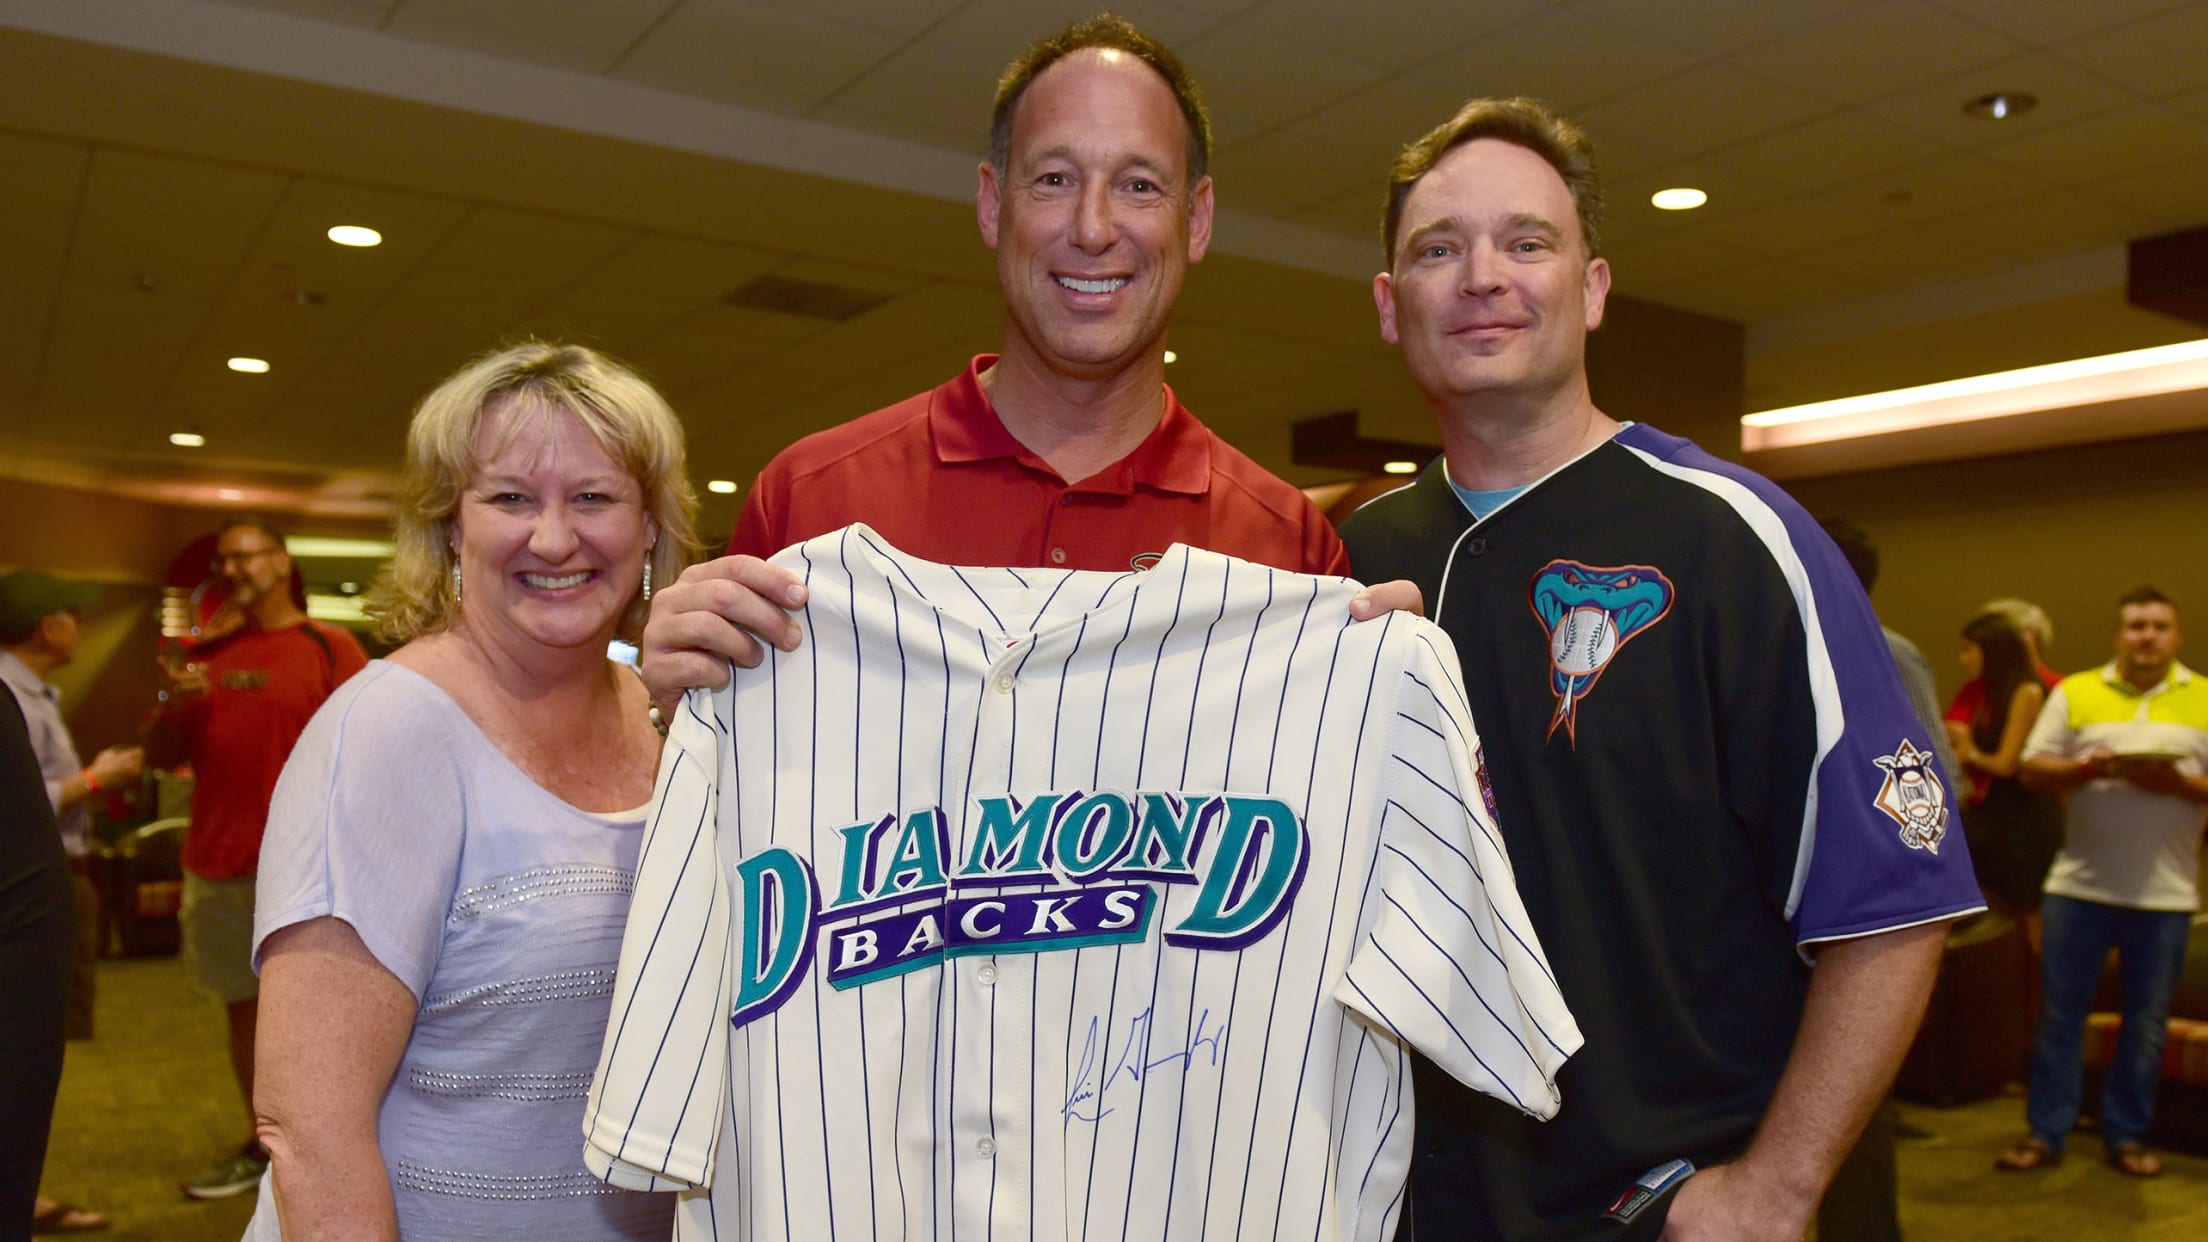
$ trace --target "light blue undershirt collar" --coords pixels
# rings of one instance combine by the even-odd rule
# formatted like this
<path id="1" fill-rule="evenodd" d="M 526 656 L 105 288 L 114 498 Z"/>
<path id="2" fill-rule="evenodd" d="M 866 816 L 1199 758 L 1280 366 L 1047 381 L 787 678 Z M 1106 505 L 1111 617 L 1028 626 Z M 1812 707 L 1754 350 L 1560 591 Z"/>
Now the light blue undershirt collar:
<path id="1" fill-rule="evenodd" d="M 1465 507 L 1477 519 L 1482 520 L 1525 491 L 1531 484 L 1496 490 L 1472 490 L 1457 483 L 1444 472 L 1450 486 Z"/>

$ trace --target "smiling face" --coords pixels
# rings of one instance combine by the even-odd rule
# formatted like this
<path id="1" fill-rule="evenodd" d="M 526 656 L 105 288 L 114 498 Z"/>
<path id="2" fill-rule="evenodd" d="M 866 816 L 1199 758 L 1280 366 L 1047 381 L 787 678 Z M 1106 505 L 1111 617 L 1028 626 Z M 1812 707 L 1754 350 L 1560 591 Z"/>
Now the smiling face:
<path id="1" fill-rule="evenodd" d="M 1119 50 L 1087 49 L 1055 62 L 1033 80 L 1015 109 L 1005 170 L 982 164 L 976 210 L 984 241 L 995 251 L 1008 317 L 1005 354 L 1022 355 L 1039 370 L 1077 378 L 1105 378 L 1145 361 L 1159 366 L 1163 337 L 1188 266 L 1203 258 L 1213 217 L 1210 179 L 1187 184 L 1188 124 L 1165 81 L 1143 62 Z"/>
<path id="2" fill-rule="evenodd" d="M 1610 278 L 1606 261 L 1588 257 L 1571 192 L 1553 167 L 1534 151 L 1499 139 L 1481 138 L 1451 150 L 1413 187 L 1403 203 L 1402 226 L 1390 271 L 1376 278 L 1374 292 L 1384 340 L 1401 348 L 1414 381 L 1436 406 L 1497 396 L 1535 411 L 1585 394 L 1584 339 L 1601 321 Z"/>
<path id="3" fill-rule="evenodd" d="M 606 452 L 572 413 L 511 404 L 484 418 L 478 437 L 477 464 L 452 519 L 452 537 L 463 575 L 461 622 L 480 639 L 501 644 L 513 641 L 560 649 L 589 645 L 602 650 L 640 584 L 644 557 L 658 530 L 643 507 L 641 484 Z"/>
<path id="4" fill-rule="evenodd" d="M 282 544 L 260 527 L 248 523 L 224 527 L 218 534 L 212 568 L 222 583 L 226 601 L 240 610 L 250 611 L 269 597 L 289 589 L 292 563 Z"/>

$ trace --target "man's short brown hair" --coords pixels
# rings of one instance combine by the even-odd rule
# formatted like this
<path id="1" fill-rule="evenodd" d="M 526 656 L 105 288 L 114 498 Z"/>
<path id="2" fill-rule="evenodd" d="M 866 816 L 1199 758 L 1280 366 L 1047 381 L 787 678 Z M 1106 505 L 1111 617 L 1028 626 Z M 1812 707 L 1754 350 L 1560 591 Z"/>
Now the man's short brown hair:
<path id="1" fill-rule="evenodd" d="M 1406 146 L 1393 163 L 1384 213 L 1383 234 L 1386 261 L 1392 268 L 1405 202 L 1418 181 L 1455 148 L 1479 139 L 1491 138 L 1518 145 L 1544 158 L 1557 172 L 1572 194 L 1588 259 L 1600 254 L 1599 235 L 1602 211 L 1602 194 L 1591 142 L 1578 126 L 1529 97 L 1479 98 L 1468 101 L 1453 117 Z"/>
<path id="2" fill-rule="evenodd" d="M 1173 94 L 1188 127 L 1187 164 L 1189 189 L 1206 176 L 1212 132 L 1208 112 L 1195 82 L 1181 61 L 1170 50 L 1118 15 L 1102 12 L 1033 43 L 1003 71 L 996 92 L 991 125 L 989 158 L 1001 180 L 1008 169 L 1013 114 L 1026 89 L 1043 70 L 1074 53 L 1091 48 L 1124 51 L 1157 72 Z"/>

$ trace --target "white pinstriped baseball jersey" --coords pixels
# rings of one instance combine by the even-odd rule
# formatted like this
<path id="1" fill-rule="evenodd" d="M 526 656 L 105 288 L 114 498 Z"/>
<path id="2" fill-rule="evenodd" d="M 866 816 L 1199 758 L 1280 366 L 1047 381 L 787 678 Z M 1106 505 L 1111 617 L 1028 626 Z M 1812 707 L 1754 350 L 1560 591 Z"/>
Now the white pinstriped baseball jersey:
<path id="1" fill-rule="evenodd" d="M 1525 918 L 1483 796 L 1476 747 L 1450 644 L 1428 623 L 1399 615 L 1354 625 L 1346 580 L 1295 575 L 1176 545 L 1146 574 L 951 568 L 906 557 L 858 525 L 797 545 L 774 558 L 807 580 L 806 641 L 713 693 L 692 692 L 670 730 L 586 1132 L 590 1167 L 624 1187 L 683 1189 L 677 1238 L 1212 1239 L 1391 1237 L 1413 1136 L 1406 1042 L 1472 1086 L 1545 1117 L 1557 1108 L 1554 1072 L 1580 1041 Z"/>

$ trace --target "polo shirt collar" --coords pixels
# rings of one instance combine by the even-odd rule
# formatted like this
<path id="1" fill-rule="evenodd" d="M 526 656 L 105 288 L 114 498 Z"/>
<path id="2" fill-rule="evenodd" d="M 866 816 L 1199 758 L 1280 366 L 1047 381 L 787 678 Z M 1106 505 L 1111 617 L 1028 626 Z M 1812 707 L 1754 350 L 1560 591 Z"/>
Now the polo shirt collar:
<path id="1" fill-rule="evenodd" d="M 2170 671 L 2161 682 L 2146 690 L 2140 690 L 2121 675 L 2118 661 L 2112 660 L 2100 668 L 2101 679 L 2109 686 L 2133 697 L 2144 697 L 2190 683 L 2193 677 L 2192 671 L 2181 663 L 2173 660 Z"/>
<path id="2" fill-rule="evenodd" d="M 1131 494 L 1137 486 L 1187 495 L 1202 495 L 1208 491 L 1212 475 L 1211 436 L 1166 386 L 1166 408 L 1160 425 L 1124 458 L 1086 480 L 1070 481 L 1083 491 Z M 976 355 L 962 374 L 935 390 L 930 399 L 929 424 L 935 455 L 940 463 L 1010 460 L 1057 478 L 1049 464 L 1021 444 L 1002 424 L 980 383 L 979 375 L 997 362 L 998 355 Z"/>

